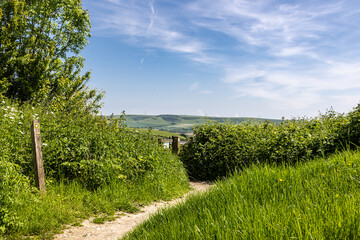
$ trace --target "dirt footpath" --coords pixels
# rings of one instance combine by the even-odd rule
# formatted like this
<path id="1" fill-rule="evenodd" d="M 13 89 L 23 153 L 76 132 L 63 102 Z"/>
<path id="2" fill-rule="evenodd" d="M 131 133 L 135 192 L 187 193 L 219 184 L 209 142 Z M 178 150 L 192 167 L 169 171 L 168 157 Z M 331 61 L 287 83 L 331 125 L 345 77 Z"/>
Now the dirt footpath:
<path id="1" fill-rule="evenodd" d="M 174 205 L 179 202 L 184 201 L 188 195 L 206 190 L 210 187 L 210 184 L 203 182 L 190 182 L 193 190 L 188 193 L 183 197 L 167 202 L 163 201 L 159 202 L 155 202 L 145 207 L 141 208 L 139 212 L 133 214 L 129 213 L 118 212 L 116 215 L 119 216 L 116 220 L 102 224 L 95 224 L 92 222 L 93 218 L 84 221 L 81 227 L 71 227 L 63 231 L 63 233 L 55 235 L 54 239 L 61 239 L 78 240 L 82 239 L 89 240 L 97 240 L 101 239 L 108 240 L 116 240 L 122 237 L 128 232 L 147 219 L 151 215 L 155 213 L 158 209 Z"/>

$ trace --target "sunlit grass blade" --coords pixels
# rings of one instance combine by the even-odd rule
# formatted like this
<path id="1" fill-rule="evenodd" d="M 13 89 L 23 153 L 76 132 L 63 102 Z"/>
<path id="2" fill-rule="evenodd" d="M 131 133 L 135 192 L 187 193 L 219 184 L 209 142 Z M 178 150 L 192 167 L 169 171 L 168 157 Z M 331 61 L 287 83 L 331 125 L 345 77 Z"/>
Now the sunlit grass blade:
<path id="1" fill-rule="evenodd" d="M 172 208 L 162 211 L 151 218 L 124 239 L 355 239 L 360 238 L 360 212 L 359 208 L 360 200 L 360 152 L 344 152 L 333 156 L 328 159 L 322 159 L 290 167 L 282 166 L 253 166 L 223 181 L 218 182 L 216 186 L 206 193 L 190 198 L 186 202 Z"/>

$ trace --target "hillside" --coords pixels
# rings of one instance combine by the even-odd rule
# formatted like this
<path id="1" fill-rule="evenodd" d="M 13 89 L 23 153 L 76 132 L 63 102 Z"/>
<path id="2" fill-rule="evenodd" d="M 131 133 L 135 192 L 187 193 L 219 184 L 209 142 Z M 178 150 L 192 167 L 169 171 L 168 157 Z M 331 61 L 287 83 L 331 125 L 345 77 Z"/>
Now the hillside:
<path id="1" fill-rule="evenodd" d="M 234 124 L 237 124 L 244 121 L 251 121 L 249 120 L 258 121 L 265 121 L 267 120 L 278 123 L 282 120 L 268 119 L 239 117 L 241 118 L 217 117 L 207 117 L 197 116 L 177 115 L 126 115 L 126 123 L 128 127 L 137 128 L 151 128 L 160 130 L 164 131 L 180 133 L 191 133 L 193 130 L 193 126 L 203 124 L 209 121 L 226 122 L 230 122 Z M 121 115 L 115 115 L 118 119 Z"/>

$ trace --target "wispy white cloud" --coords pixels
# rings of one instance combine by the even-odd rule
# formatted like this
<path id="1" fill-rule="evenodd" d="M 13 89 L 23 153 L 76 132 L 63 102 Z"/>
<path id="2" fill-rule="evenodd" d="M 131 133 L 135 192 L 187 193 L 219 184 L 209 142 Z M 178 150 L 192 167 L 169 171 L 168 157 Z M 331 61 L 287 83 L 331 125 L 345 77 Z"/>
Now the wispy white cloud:
<path id="1" fill-rule="evenodd" d="M 210 94 L 213 92 L 210 90 L 203 90 L 202 89 L 201 94 L 207 94 L 205 95 Z"/>
<path id="2" fill-rule="evenodd" d="M 142 69 L 142 66 L 144 62 L 145 59 L 146 58 L 142 57 L 139 64 L 138 68 L 139 70 Z"/>
<path id="3" fill-rule="evenodd" d="M 208 62 L 209 57 L 204 57 L 204 51 L 207 47 L 205 43 L 193 37 L 186 32 L 182 31 L 182 26 L 175 11 L 169 12 L 165 9 L 156 9 L 156 0 L 146 1 L 105 0 L 107 1 L 97 3 L 98 7 L 102 9 L 96 16 L 98 24 L 95 27 L 95 31 L 102 34 L 113 35 L 118 35 L 123 37 L 128 41 L 134 44 L 149 47 L 161 49 L 172 52 L 184 54 L 195 61 L 204 62 Z"/>
<path id="4" fill-rule="evenodd" d="M 350 91 L 356 89 L 360 89 L 360 62 L 354 63 L 347 63 L 339 62 L 317 68 L 315 72 L 313 69 L 307 70 L 300 70 L 293 68 L 276 68 L 269 64 L 265 68 L 260 62 L 258 65 L 246 66 L 227 70 L 223 81 L 233 86 L 237 93 L 236 97 L 248 97 L 266 99 L 271 101 L 277 108 L 286 109 L 305 109 L 312 105 L 321 103 L 328 98 L 329 93 L 336 94 L 338 100 L 342 98 L 354 100 L 356 97 L 354 96 L 350 98 L 341 94 L 341 92 Z"/>
<path id="5" fill-rule="evenodd" d="M 324 17 L 335 18 L 337 13 L 343 11 L 341 2 L 329 3 L 322 3 L 309 7 L 298 4 L 294 5 L 286 4 L 279 4 L 275 1 L 261 0 L 256 1 L 244 0 L 239 1 L 227 0 L 218 1 L 206 0 L 198 0 L 191 3 L 189 7 L 195 17 L 193 20 L 194 24 L 210 30 L 219 32 L 238 40 L 239 44 L 243 44 L 258 47 L 266 47 L 268 52 L 276 54 L 280 56 L 299 55 L 307 55 L 312 48 L 314 41 L 320 39 L 322 34 L 331 32 L 332 28 L 330 23 L 322 21 Z M 206 11 L 203 10 L 206 5 Z"/>
<path id="6" fill-rule="evenodd" d="M 193 91 L 199 89 L 199 83 L 197 82 L 193 83 L 189 88 L 189 90 Z"/>
<path id="7" fill-rule="evenodd" d="M 202 94 L 207 95 L 212 93 L 212 91 L 207 89 L 203 90 L 200 89 L 200 85 L 199 82 L 194 82 L 189 88 L 190 91 L 196 91 L 196 93 L 198 93 Z"/>
<path id="8" fill-rule="evenodd" d="M 154 23 L 156 15 L 156 14 L 154 6 L 154 0 L 152 0 L 152 2 L 151 0 L 149 4 L 150 6 L 151 12 L 150 21 L 149 25 L 147 29 L 149 31 L 152 27 Z"/>
<path id="9" fill-rule="evenodd" d="M 333 94 L 333 99 L 349 102 L 356 99 L 356 95 L 349 96 L 343 92 L 360 88 L 360 32 L 358 28 L 360 21 L 360 3 L 353 1 L 292 1 L 284 4 L 276 0 L 195 0 L 191 1 L 143 0 L 105 0 L 94 3 L 100 9 L 96 15 L 95 31 L 102 34 L 117 35 L 134 45 L 159 49 L 181 55 L 206 67 L 215 68 L 224 73 L 221 81 L 229 85 L 236 97 L 247 97 L 265 99 L 271 104 L 280 109 L 303 109 L 329 99 L 329 94 Z M 208 90 L 200 90 L 199 85 L 203 82 L 197 82 L 190 86 L 189 90 L 205 94 L 212 93 Z"/>
<path id="10" fill-rule="evenodd" d="M 202 116 L 206 116 L 206 113 L 203 111 L 199 109 L 196 110 L 199 115 Z"/>
<path id="11" fill-rule="evenodd" d="M 215 39 L 209 39 L 201 32 L 206 31 L 218 32 L 235 40 L 237 43 L 225 47 L 239 54 L 245 51 L 262 51 L 263 56 L 287 57 L 300 56 L 306 56 L 311 58 L 320 59 L 323 52 L 321 47 L 328 46 L 334 47 L 337 43 L 330 37 L 354 16 L 348 13 L 350 9 L 342 2 L 334 1 L 322 2 L 308 6 L 303 1 L 296 4 L 280 4 L 276 1 L 260 0 L 195 0 L 188 3 L 170 3 L 165 1 L 167 8 L 163 7 L 164 1 L 143 1 L 107 0 L 97 3 L 99 9 L 104 9 L 96 15 L 98 21 L 95 30 L 123 36 L 139 45 L 148 46 L 186 55 L 194 61 L 209 64 L 219 63 L 216 59 L 223 57 L 223 53 L 214 54 L 212 50 L 219 48 Z M 226 58 L 233 57 L 230 53 Z M 347 16 L 343 16 L 346 12 Z"/>

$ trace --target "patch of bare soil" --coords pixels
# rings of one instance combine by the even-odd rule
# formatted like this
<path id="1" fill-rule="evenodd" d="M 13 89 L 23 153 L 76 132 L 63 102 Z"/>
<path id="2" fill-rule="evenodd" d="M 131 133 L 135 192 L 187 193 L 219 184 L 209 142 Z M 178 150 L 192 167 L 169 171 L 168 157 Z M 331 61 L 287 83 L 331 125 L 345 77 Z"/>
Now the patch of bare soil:
<path id="1" fill-rule="evenodd" d="M 118 217 L 113 221 L 102 224 L 97 224 L 93 223 L 93 218 L 88 219 L 83 222 L 81 227 L 71 227 L 63 231 L 63 233 L 55 235 L 54 239 L 60 240 L 58 239 L 80 240 L 84 239 L 89 240 L 97 240 L 101 239 L 108 240 L 116 240 L 120 238 L 133 229 L 138 225 L 147 219 L 158 210 L 162 208 L 174 205 L 186 199 L 186 197 L 192 194 L 207 190 L 211 185 L 205 182 L 191 182 L 192 190 L 184 196 L 180 198 L 166 202 L 164 201 L 159 202 L 155 202 L 151 204 L 140 209 L 140 211 L 136 213 L 129 213 L 119 212 L 114 216 Z"/>

